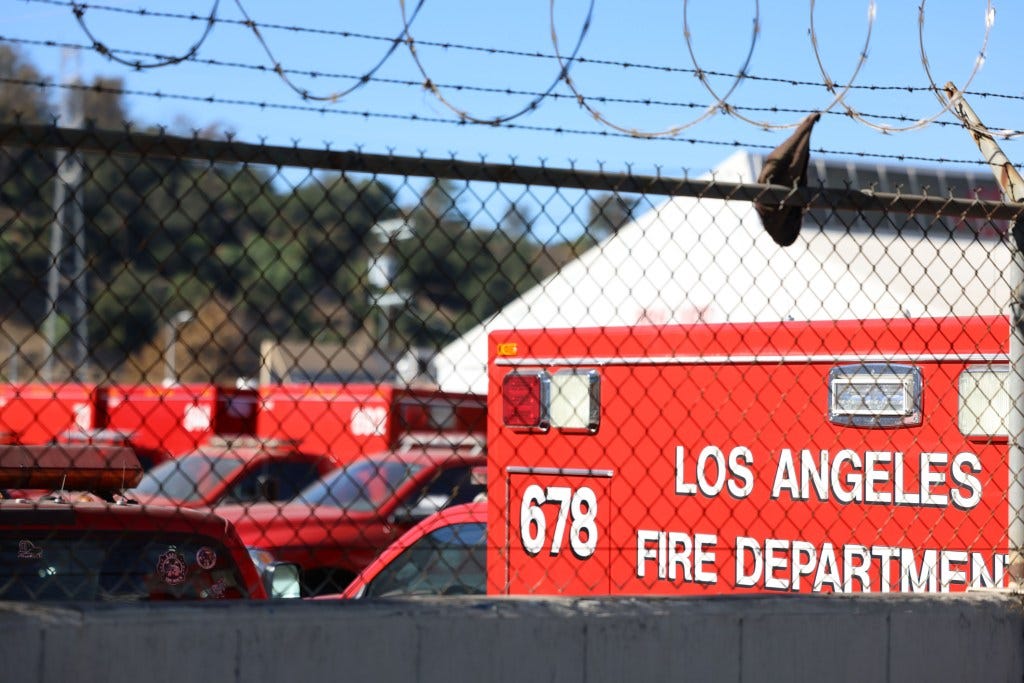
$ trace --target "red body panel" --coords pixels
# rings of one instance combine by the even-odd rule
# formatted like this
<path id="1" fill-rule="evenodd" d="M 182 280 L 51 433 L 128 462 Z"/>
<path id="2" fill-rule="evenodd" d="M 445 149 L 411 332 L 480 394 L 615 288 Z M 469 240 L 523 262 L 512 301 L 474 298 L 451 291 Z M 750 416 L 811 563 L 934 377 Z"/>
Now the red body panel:
<path id="1" fill-rule="evenodd" d="M 269 439 L 285 439 L 296 442 L 303 450 L 330 454 L 338 464 L 345 464 L 362 455 L 384 451 L 396 446 L 401 436 L 411 431 L 432 432 L 485 432 L 485 397 L 468 394 L 452 394 L 423 389 L 401 389 L 386 385 L 360 384 L 287 384 L 260 387 L 260 407 L 256 430 L 258 437 Z"/>
<path id="2" fill-rule="evenodd" d="M 367 565 L 339 597 L 345 599 L 350 599 L 359 596 L 361 592 L 379 573 L 387 565 L 422 538 L 444 527 L 467 523 L 487 523 L 487 502 L 481 501 L 451 507 L 427 518 L 417 524 L 390 545 L 368 565 Z"/>
<path id="3" fill-rule="evenodd" d="M 312 507 L 296 503 L 281 505 L 263 503 L 250 506 L 221 506 L 216 512 L 234 523 L 244 541 L 248 546 L 270 551 L 278 561 L 297 563 L 305 571 L 324 567 L 339 568 L 355 574 L 409 527 L 388 524 L 384 515 L 350 513 L 342 509 L 325 506 Z"/>
<path id="4" fill-rule="evenodd" d="M 105 426 L 105 389 L 94 385 L 82 384 L 22 384 L 0 384 L 0 433 L 6 441 L 28 444 L 42 444 L 55 440 L 60 434 L 69 430 L 88 430 Z"/>
<path id="5" fill-rule="evenodd" d="M 215 478 L 211 475 L 203 479 L 202 485 L 195 488 L 202 496 L 193 500 L 185 500 L 164 495 L 152 495 L 135 493 L 131 496 L 141 504 L 191 508 L 196 509 L 212 508 L 221 504 L 225 496 L 236 483 L 265 469 L 272 462 L 283 463 L 310 464 L 321 476 L 336 467 L 334 461 L 328 457 L 290 449 L 240 447 L 242 448 L 227 448 L 208 446 L 198 450 L 193 453 L 212 461 L 222 457 L 229 457 L 240 460 L 239 466 L 225 477 Z M 192 454 L 183 454 L 178 458 L 183 458 Z M 178 459 L 174 462 L 179 465 L 183 460 Z"/>
<path id="6" fill-rule="evenodd" d="M 340 569 L 355 575 L 383 550 L 412 526 L 412 522 L 397 521 L 391 517 L 398 506 L 413 497 L 443 469 L 454 466 L 483 467 L 486 463 L 485 456 L 449 448 L 447 452 L 421 450 L 397 454 L 381 455 L 381 459 L 400 460 L 422 468 L 392 491 L 388 491 L 382 503 L 372 511 L 356 511 L 327 504 L 309 505 L 298 499 L 286 504 L 264 503 L 246 506 L 224 505 L 217 508 L 217 514 L 232 522 L 246 546 L 270 551 L 278 561 L 296 563 L 305 571 L 327 568 Z"/>
<path id="7" fill-rule="evenodd" d="M 969 365 L 1006 362 L 1008 326 L 1004 318 L 980 318 L 799 322 L 497 332 L 490 335 L 488 591 L 494 593 L 605 594 L 949 590 L 1004 583 L 1007 558 L 1007 440 L 966 438 L 958 429 L 958 376 Z M 558 370 L 568 368 L 594 369 L 600 376 L 600 423 L 595 433 L 515 430 L 502 424 L 501 379 L 514 370 Z M 900 363 L 921 368 L 923 420 L 919 426 L 874 428 L 839 425 L 829 421 L 828 376 L 833 367 L 871 361 Z"/>
<path id="8" fill-rule="evenodd" d="M 255 390 L 238 389 L 202 384 L 165 387 L 146 385 L 125 385 L 108 388 L 107 428 L 132 433 L 132 443 L 147 449 L 159 449 L 173 456 L 189 452 L 204 444 L 214 435 L 252 435 L 255 430 L 258 399 Z"/>
<path id="9" fill-rule="evenodd" d="M 260 406 L 256 431 L 259 438 L 279 438 L 297 442 L 302 449 L 330 454 L 340 465 L 364 453 L 386 450 L 389 440 L 389 422 L 390 388 L 371 385 L 265 385 L 259 389 Z"/>

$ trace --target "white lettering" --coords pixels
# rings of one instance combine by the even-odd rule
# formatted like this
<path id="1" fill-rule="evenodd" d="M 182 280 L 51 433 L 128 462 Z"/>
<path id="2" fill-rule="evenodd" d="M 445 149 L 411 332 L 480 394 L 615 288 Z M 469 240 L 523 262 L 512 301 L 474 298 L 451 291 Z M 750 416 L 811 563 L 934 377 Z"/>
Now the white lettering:
<path id="1" fill-rule="evenodd" d="M 658 554 L 658 570 L 657 575 L 659 579 L 663 579 L 667 578 L 667 534 L 664 532 L 659 532 L 658 537 L 658 546 L 657 550 Z"/>
<path id="2" fill-rule="evenodd" d="M 646 574 L 646 566 L 648 560 L 658 560 L 658 551 L 649 547 L 652 543 L 659 544 L 661 532 L 649 530 L 638 530 L 637 535 L 637 578 L 645 578 Z"/>
<path id="3" fill-rule="evenodd" d="M 675 494 L 691 496 L 699 494 L 708 497 L 716 497 L 728 486 L 728 493 L 737 498 L 747 498 L 753 490 L 755 479 L 751 466 L 754 462 L 754 457 L 750 449 L 744 446 L 737 446 L 731 449 L 727 459 L 723 450 L 713 445 L 705 446 L 698 454 L 693 481 L 688 475 L 685 446 L 675 446 L 675 477 L 674 488 Z"/>
<path id="4" fill-rule="evenodd" d="M 907 492 L 904 485 L 905 471 L 903 459 L 905 455 L 901 452 L 894 452 L 894 481 L 895 501 L 897 505 L 920 505 L 920 494 Z"/>
<path id="5" fill-rule="evenodd" d="M 764 584 L 767 589 L 785 590 L 789 588 L 788 577 L 782 578 L 776 576 L 776 572 L 785 570 L 788 564 L 786 551 L 789 547 L 789 541 L 774 539 L 766 539 L 764 546 L 765 554 Z"/>
<path id="6" fill-rule="evenodd" d="M 901 592 L 920 592 L 929 591 L 933 592 L 937 590 L 938 580 L 936 568 L 937 551 L 933 549 L 923 551 L 920 567 L 916 564 L 913 550 L 905 547 L 901 552 L 901 577 Z"/>
<path id="7" fill-rule="evenodd" d="M 843 549 L 845 571 L 844 582 L 844 592 L 853 593 L 853 581 L 855 577 L 860 583 L 862 592 L 871 592 L 871 582 L 869 574 L 870 564 L 870 552 L 866 547 L 858 545 L 846 545 Z"/>
<path id="8" fill-rule="evenodd" d="M 848 504 L 861 499 L 862 493 L 862 476 L 857 471 L 861 466 L 860 456 L 854 451 L 847 449 L 843 449 L 836 455 L 831 472 L 831 482 L 833 494 L 838 501 Z M 847 461 L 851 463 L 851 470 L 844 482 L 850 486 L 849 490 L 840 487 L 840 481 L 842 474 L 841 464 Z"/>
<path id="9" fill-rule="evenodd" d="M 677 532 L 668 532 L 668 578 L 674 581 L 677 577 L 677 565 L 682 568 L 684 581 L 693 581 L 692 571 L 691 573 L 693 544 L 688 534 Z"/>
<path id="10" fill-rule="evenodd" d="M 791 590 L 796 591 L 801 590 L 802 581 L 801 580 L 803 576 L 809 576 L 814 573 L 815 567 L 817 563 L 817 553 L 813 544 L 806 541 L 797 540 L 792 542 L 792 554 L 793 558 L 792 569 Z"/>
<path id="11" fill-rule="evenodd" d="M 774 480 L 772 487 L 771 496 L 774 500 L 780 498 L 783 489 L 787 489 L 791 498 L 798 498 L 797 482 L 792 453 L 790 449 L 784 448 L 781 452 Z"/>
<path id="12" fill-rule="evenodd" d="M 871 549 L 871 555 L 879 560 L 880 568 L 880 591 L 884 593 L 889 593 L 892 589 L 892 581 L 891 583 L 893 561 L 899 558 L 901 552 L 899 548 L 884 546 L 873 546 Z"/>
<path id="13" fill-rule="evenodd" d="M 817 545 L 809 541 L 771 538 L 760 540 L 739 535 L 735 540 L 735 587 L 740 588 L 760 588 L 766 590 L 802 591 L 808 588 L 815 593 L 829 590 L 836 593 L 871 592 L 876 584 L 881 592 L 949 592 L 958 588 L 1003 586 L 1006 580 L 1007 554 L 991 555 L 991 568 L 985 554 L 960 550 L 917 549 L 886 546 L 865 546 L 854 544 L 837 547 L 828 542 Z"/>
<path id="14" fill-rule="evenodd" d="M 675 491 L 676 495 L 695 495 L 697 490 L 694 484 L 685 482 L 685 448 L 677 445 L 675 453 Z"/>
<path id="15" fill-rule="evenodd" d="M 842 504 L 898 505 L 940 507 L 953 505 L 961 509 L 969 509 L 979 505 L 982 494 L 982 483 L 977 474 L 983 470 L 978 456 L 970 452 L 958 453 L 950 463 L 949 454 L 944 452 L 923 452 L 918 454 L 919 466 L 910 470 L 916 481 L 908 481 L 903 452 L 866 450 L 862 453 L 846 448 L 837 452 L 830 463 L 828 450 L 815 452 L 810 449 L 799 450 L 799 463 L 795 461 L 794 449 L 784 447 L 779 452 L 770 492 L 771 499 L 789 498 L 794 501 L 808 501 L 815 497 L 820 501 L 833 500 Z M 730 484 L 730 491 L 747 496 L 753 484 L 744 476 L 747 486 L 741 491 Z M 745 475 L 749 470 L 739 463 L 734 452 L 730 457 L 730 472 L 743 466 Z"/>
<path id="16" fill-rule="evenodd" d="M 875 486 L 889 482 L 889 473 L 886 469 L 877 467 L 879 463 L 891 463 L 893 453 L 884 451 L 866 451 L 864 465 L 865 472 L 864 483 L 864 501 L 870 503 L 892 503 L 892 495 L 889 491 L 877 491 Z"/>
<path id="17" fill-rule="evenodd" d="M 717 574 L 714 568 L 716 557 L 715 553 L 707 550 L 708 547 L 714 547 L 717 542 L 717 536 L 712 534 L 694 534 L 694 573 L 695 581 L 700 583 L 711 584 L 717 583 Z M 711 565 L 710 570 L 705 566 L 710 563 Z"/>
<path id="18" fill-rule="evenodd" d="M 977 455 L 969 452 L 961 452 L 954 457 L 951 467 L 951 478 L 956 487 L 950 490 L 950 496 L 954 505 L 961 509 L 969 510 L 977 506 L 980 501 L 982 492 L 980 480 L 968 472 L 977 474 L 982 471 L 980 460 Z M 969 492 L 964 496 L 963 490 Z"/>
<path id="19" fill-rule="evenodd" d="M 698 487 L 702 494 L 708 497 L 715 497 L 722 491 L 726 477 L 725 457 L 721 450 L 714 446 L 706 446 L 698 456 L 697 471 L 697 479 Z M 715 478 L 713 482 L 707 479 L 708 461 L 713 461 L 715 465 Z"/>
<path id="20" fill-rule="evenodd" d="M 921 505 L 942 507 L 948 505 L 948 499 L 945 494 L 933 493 L 932 488 L 937 485 L 943 485 L 946 480 L 945 472 L 932 470 L 937 465 L 945 466 L 948 461 L 948 454 L 943 452 L 922 452 L 920 458 Z"/>
<path id="21" fill-rule="evenodd" d="M 827 542 L 822 545 L 820 555 L 820 559 L 813 583 L 812 590 L 817 591 L 821 591 L 825 585 L 829 585 L 834 592 L 842 592 L 842 584 L 840 580 L 838 567 L 834 549 L 832 544 Z"/>
<path id="22" fill-rule="evenodd" d="M 947 452 L 922 452 L 917 455 L 918 467 L 910 466 L 910 480 L 904 452 L 867 450 L 862 453 L 848 448 L 839 450 L 831 459 L 829 450 L 781 448 L 772 481 L 770 495 L 772 499 L 835 501 L 844 505 L 857 504 L 944 507 L 952 505 L 960 509 L 972 509 L 980 503 L 983 494 L 981 478 L 982 466 L 978 455 L 968 452 L 959 453 L 951 459 Z M 675 475 L 674 490 L 676 495 L 718 497 L 726 488 L 730 496 L 739 499 L 749 498 L 755 488 L 754 455 L 746 446 L 735 446 L 727 453 L 714 444 L 703 447 L 694 463 L 687 463 L 686 447 L 675 446 Z"/>
<path id="23" fill-rule="evenodd" d="M 827 450 L 821 450 L 819 454 L 819 461 L 815 464 L 810 449 L 802 449 L 801 454 L 801 498 L 808 501 L 810 496 L 809 484 L 813 483 L 816 496 L 820 502 L 828 500 L 828 487 L 829 455 Z"/>
<path id="24" fill-rule="evenodd" d="M 731 495 L 737 498 L 746 498 L 751 494 L 754 484 L 753 474 L 749 466 L 753 464 L 754 459 L 751 451 L 745 447 L 739 446 L 732 449 L 729 456 L 729 472 L 743 482 L 741 486 L 734 478 L 728 482 L 728 488 Z"/>
<path id="25" fill-rule="evenodd" d="M 715 569 L 716 553 L 712 550 L 717 543 L 717 536 L 712 534 L 672 532 L 653 530 L 637 530 L 637 563 L 636 574 L 638 578 L 646 578 L 648 571 L 648 563 L 654 560 L 657 564 L 657 579 L 662 580 L 678 581 L 681 574 L 683 582 L 692 582 L 714 584 L 718 579 Z"/>
<path id="26" fill-rule="evenodd" d="M 1005 568 L 1009 560 L 1008 554 L 998 554 L 993 557 L 992 571 L 990 574 L 985 560 L 985 556 L 979 553 L 971 553 L 971 587 L 980 588 L 1003 587 L 1005 583 Z"/>
<path id="27" fill-rule="evenodd" d="M 744 537 L 736 537 L 736 546 L 735 583 L 737 587 L 752 587 L 756 585 L 763 572 L 763 557 L 760 545 L 755 539 Z M 753 571 L 747 572 L 743 571 L 749 564 L 743 560 L 749 555 L 752 559 Z"/>
<path id="28" fill-rule="evenodd" d="M 967 551 L 943 551 L 940 553 L 939 576 L 940 588 L 942 592 L 949 592 L 951 584 L 955 583 L 966 585 L 967 577 L 966 569 L 955 569 L 952 565 L 966 565 L 969 559 Z"/>

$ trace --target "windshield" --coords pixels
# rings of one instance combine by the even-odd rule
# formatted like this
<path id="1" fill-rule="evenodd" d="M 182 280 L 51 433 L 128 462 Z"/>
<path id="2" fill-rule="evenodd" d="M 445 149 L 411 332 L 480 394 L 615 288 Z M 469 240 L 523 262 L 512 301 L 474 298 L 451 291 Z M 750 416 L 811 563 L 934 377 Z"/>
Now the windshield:
<path id="1" fill-rule="evenodd" d="M 33 529 L 7 530 L 0 532 L 0 600 L 104 600 L 115 601 L 243 598 L 249 596 L 240 571 L 228 549 L 215 539 L 193 534 L 165 533 L 154 530 L 139 532 L 126 530 L 57 532 L 42 527 Z"/>
<path id="2" fill-rule="evenodd" d="M 394 496 L 396 491 L 423 469 L 422 465 L 392 460 L 361 460 L 336 471 L 315 482 L 299 493 L 296 499 L 312 505 L 326 505 L 354 511 L 367 512 L 377 509 Z"/>
<path id="3" fill-rule="evenodd" d="M 183 502 L 198 501 L 203 500 L 212 489 L 216 487 L 242 466 L 242 460 L 232 456 L 220 455 L 215 456 L 198 453 L 166 461 L 147 472 L 136 487 L 132 490 L 136 495 L 147 496 L 160 496 Z"/>
<path id="4" fill-rule="evenodd" d="M 404 551 L 389 564 L 368 584 L 362 597 L 370 597 L 390 595 L 429 595 L 484 594 L 486 589 L 485 557 L 486 553 L 486 531 L 484 523 L 461 523 L 439 529 L 420 539 Z"/>

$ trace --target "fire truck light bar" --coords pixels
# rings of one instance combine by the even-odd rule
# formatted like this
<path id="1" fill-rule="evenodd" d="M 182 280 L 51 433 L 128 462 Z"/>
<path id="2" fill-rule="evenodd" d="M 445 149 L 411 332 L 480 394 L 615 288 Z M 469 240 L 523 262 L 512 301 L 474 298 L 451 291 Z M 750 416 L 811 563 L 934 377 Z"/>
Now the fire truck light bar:
<path id="1" fill-rule="evenodd" d="M 860 427 L 878 428 L 920 425 L 922 420 L 922 382 L 920 368 L 883 363 L 873 363 L 833 367 L 829 374 L 829 420 L 835 424 Z"/>
<path id="2" fill-rule="evenodd" d="M 552 377 L 550 413 L 551 425 L 559 430 L 592 433 L 597 431 L 600 419 L 600 377 L 596 370 L 571 369 L 556 371 Z"/>
<path id="3" fill-rule="evenodd" d="M 502 416 L 504 425 L 517 429 L 547 431 L 550 426 L 549 412 L 551 383 L 550 375 L 542 370 L 535 372 L 513 372 L 505 376 L 502 382 Z"/>
<path id="4" fill-rule="evenodd" d="M 981 437 L 1008 436 L 1007 420 L 1009 416 L 1011 405 L 1010 396 L 1006 386 L 1009 367 L 1004 365 L 978 365 L 968 367 L 960 374 L 958 382 L 958 426 L 961 433 L 966 436 Z"/>

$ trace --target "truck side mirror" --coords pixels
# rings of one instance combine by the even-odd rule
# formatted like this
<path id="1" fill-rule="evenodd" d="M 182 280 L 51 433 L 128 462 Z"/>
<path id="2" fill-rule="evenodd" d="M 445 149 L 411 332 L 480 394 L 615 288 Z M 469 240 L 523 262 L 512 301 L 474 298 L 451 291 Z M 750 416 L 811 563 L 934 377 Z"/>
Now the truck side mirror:
<path id="1" fill-rule="evenodd" d="M 300 572 L 298 564 L 283 562 L 274 562 L 264 567 L 262 573 L 263 584 L 270 599 L 295 599 L 301 597 Z"/>

